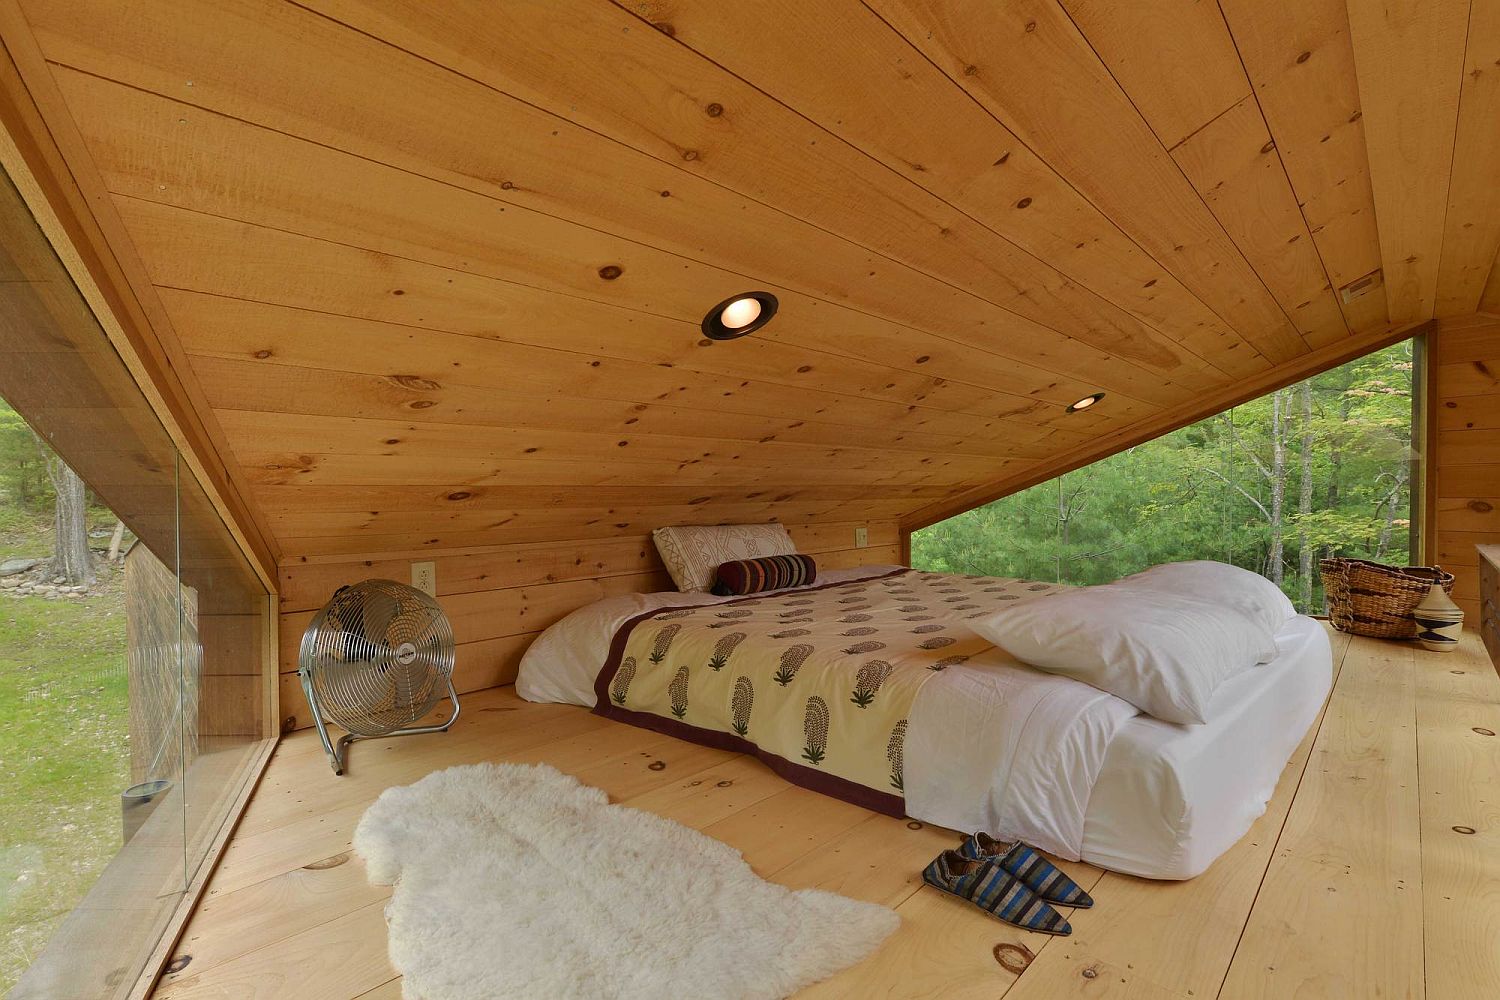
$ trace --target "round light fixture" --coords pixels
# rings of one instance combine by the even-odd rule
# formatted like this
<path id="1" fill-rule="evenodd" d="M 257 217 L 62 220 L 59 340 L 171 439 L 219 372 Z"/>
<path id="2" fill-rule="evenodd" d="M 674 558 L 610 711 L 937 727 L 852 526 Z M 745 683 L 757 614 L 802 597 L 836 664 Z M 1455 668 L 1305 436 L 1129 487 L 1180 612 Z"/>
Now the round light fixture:
<path id="1" fill-rule="evenodd" d="M 1101 391 L 1092 394 L 1081 399 L 1070 405 L 1066 408 L 1066 412 L 1071 413 L 1082 411 L 1094 405 L 1104 398 L 1105 393 Z"/>
<path id="2" fill-rule="evenodd" d="M 708 338 L 715 340 L 731 340 L 750 334 L 764 326 L 776 313 L 779 301 L 770 292 L 753 291 L 734 296 L 719 303 L 709 310 L 702 323 L 701 329 Z"/>

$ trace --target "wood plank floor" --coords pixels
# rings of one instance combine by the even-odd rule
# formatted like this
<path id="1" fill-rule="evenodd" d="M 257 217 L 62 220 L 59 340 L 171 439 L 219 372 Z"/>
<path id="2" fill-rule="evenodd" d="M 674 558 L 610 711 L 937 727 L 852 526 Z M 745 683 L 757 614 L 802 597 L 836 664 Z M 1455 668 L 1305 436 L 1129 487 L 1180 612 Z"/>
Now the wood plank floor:
<path id="1" fill-rule="evenodd" d="M 602 720 L 578 708 L 526 704 L 507 687 L 465 696 L 463 720 L 448 734 L 357 744 L 348 776 L 334 778 L 311 732 L 299 732 L 282 743 L 155 995 L 163 1000 L 198 998 L 398 998 L 401 984 L 387 961 L 383 909 L 389 890 L 369 886 L 349 844 L 354 824 L 379 791 L 448 765 L 486 760 L 549 763 L 609 792 L 613 799 L 676 819 L 738 848 L 759 874 L 792 887 L 817 886 L 897 908 L 903 927 L 877 954 L 800 997 L 1172 1000 L 1263 998 L 1471 1000 L 1500 994 L 1500 682 L 1475 634 L 1454 654 L 1334 634 L 1337 680 L 1326 711 L 1290 762 L 1266 815 L 1204 875 L 1185 883 L 1159 883 L 1103 872 L 1082 864 L 1064 866 L 1097 897 L 1095 909 L 1071 913 L 1075 934 L 1064 940 L 1019 932 L 920 884 L 920 867 L 957 837 L 950 831 L 886 817 L 789 785 L 757 762 Z"/>

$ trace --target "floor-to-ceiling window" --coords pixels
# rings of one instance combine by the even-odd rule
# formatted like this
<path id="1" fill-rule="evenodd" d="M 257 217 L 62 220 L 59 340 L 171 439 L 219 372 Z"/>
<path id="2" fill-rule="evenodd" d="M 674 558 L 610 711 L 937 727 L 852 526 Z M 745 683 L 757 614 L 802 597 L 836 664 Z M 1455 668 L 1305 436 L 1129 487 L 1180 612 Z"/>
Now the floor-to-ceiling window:
<path id="1" fill-rule="evenodd" d="M 912 565 L 928 570 L 1030 578 L 1076 584 L 1103 583 L 1158 563 L 1189 559 L 1216 559 L 1258 571 L 1277 583 L 1303 612 L 1320 615 L 1324 608 L 1318 561 L 1333 554 L 1397 563 L 1415 561 L 1413 499 L 1422 477 L 1414 474 L 1413 426 L 1416 342 L 1404 341 L 1077 470 L 918 531 L 912 535 Z"/>
<path id="2" fill-rule="evenodd" d="M 0 778 L 0 993 L 40 1000 L 126 996 L 145 974 L 267 747 L 268 594 L 16 191 L 0 174 Z"/>

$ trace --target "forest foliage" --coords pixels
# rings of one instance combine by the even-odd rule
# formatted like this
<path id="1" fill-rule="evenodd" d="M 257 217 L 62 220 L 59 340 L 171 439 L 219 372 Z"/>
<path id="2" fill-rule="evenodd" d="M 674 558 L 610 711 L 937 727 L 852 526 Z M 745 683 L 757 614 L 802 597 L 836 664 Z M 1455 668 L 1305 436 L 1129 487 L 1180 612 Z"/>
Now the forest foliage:
<path id="1" fill-rule="evenodd" d="M 1083 585 L 1107 582 L 1158 563 L 1189 559 L 1215 559 L 1252 569 L 1275 581 L 1303 612 L 1320 613 L 1325 609 L 1317 561 L 1332 554 L 1407 564 L 1411 540 L 1413 342 L 1408 340 L 1054 479 L 916 532 L 912 537 L 912 565 L 925 570 L 1025 578 Z"/>

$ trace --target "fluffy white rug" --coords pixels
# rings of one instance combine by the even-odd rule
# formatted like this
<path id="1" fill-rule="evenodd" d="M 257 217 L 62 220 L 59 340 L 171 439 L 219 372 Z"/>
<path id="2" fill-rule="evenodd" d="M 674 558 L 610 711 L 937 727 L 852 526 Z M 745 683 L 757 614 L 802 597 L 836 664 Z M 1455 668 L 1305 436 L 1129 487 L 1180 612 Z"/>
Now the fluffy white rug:
<path id="1" fill-rule="evenodd" d="M 367 865 L 370 882 L 396 886 L 387 911 L 390 959 L 403 976 L 407 1000 L 495 1000 L 499 998 L 691 998 L 734 1000 L 784 997 L 865 957 L 900 924 L 894 911 L 814 889 L 795 892 L 756 877 L 737 851 L 682 825 L 649 813 L 609 804 L 605 793 L 547 766 L 479 764 L 452 768 L 383 793 L 361 819 L 353 845 Z"/>

